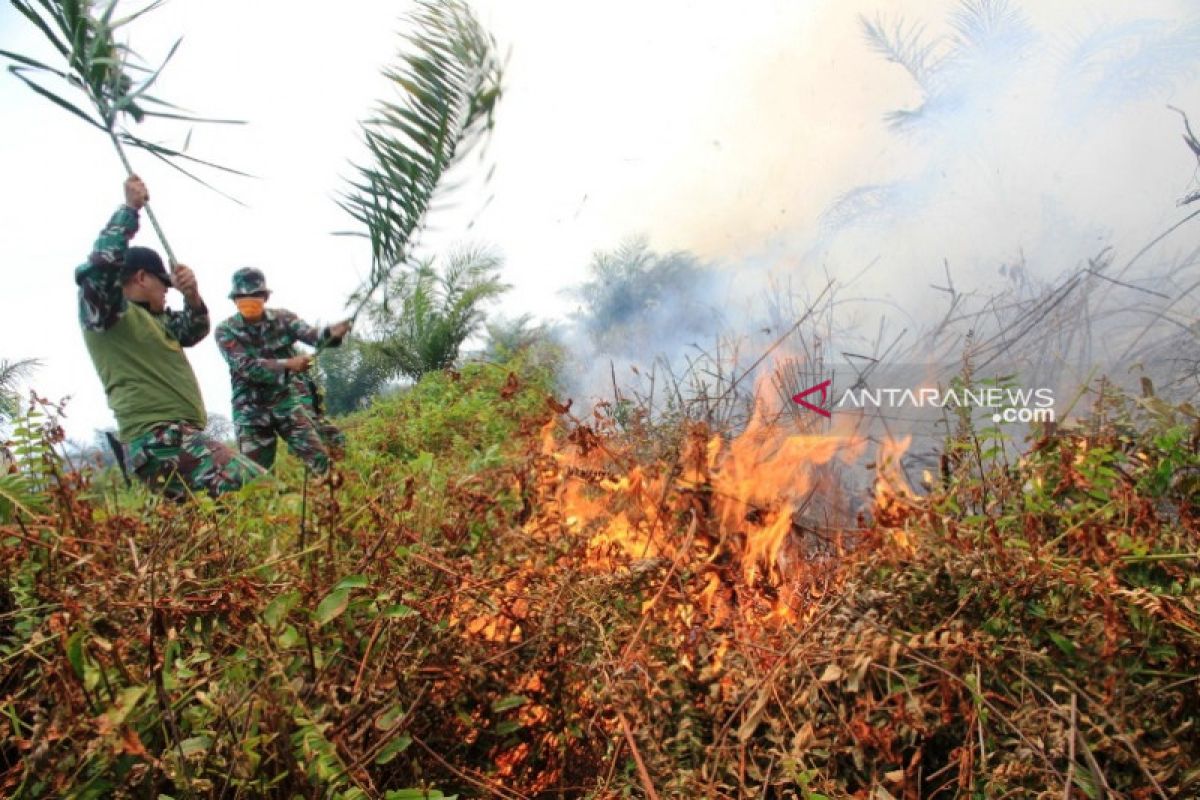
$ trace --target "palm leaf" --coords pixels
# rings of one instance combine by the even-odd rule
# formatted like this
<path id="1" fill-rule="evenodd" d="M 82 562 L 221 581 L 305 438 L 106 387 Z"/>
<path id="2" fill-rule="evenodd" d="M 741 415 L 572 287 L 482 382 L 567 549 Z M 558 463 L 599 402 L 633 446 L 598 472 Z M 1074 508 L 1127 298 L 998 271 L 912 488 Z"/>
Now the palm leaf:
<path id="1" fill-rule="evenodd" d="M 495 106 L 501 92 L 501 71 L 494 40 L 486 33 L 463 0 L 418 0 L 416 11 L 410 17 L 414 32 L 404 37 L 409 51 L 401 56 L 400 64 L 384 73 L 400 95 L 397 101 L 381 103 L 373 116 L 361 125 L 369 161 L 355 166 L 356 174 L 338 204 L 365 229 L 372 248 L 372 268 L 368 279 L 355 295 L 360 301 L 355 318 L 376 290 L 387 285 L 395 270 L 404 263 L 430 209 L 434 193 L 443 186 L 446 173 L 474 147 L 491 127 Z"/>
<path id="2" fill-rule="evenodd" d="M 14 65 L 9 67 L 9 71 L 36 93 L 44 97 L 65 110 L 75 115 L 89 124 L 101 130 L 108 130 L 102 123 L 93 119 L 76 105 L 45 88 L 24 75 L 21 67 Z"/>
<path id="3" fill-rule="evenodd" d="M 12 361 L 0 359 L 0 420 L 10 419 L 19 412 L 19 397 L 16 392 L 17 382 L 26 377 L 42 363 L 35 359 L 23 359 Z"/>
<path id="4" fill-rule="evenodd" d="M 35 9 L 27 3 L 20 0 L 11 0 L 12 5 L 44 34 L 56 50 L 65 57 L 69 57 L 70 50 Z M 49 8 L 49 4 L 43 1 L 42 6 Z"/>
<path id="5" fill-rule="evenodd" d="M 465 341 L 479 330 L 484 320 L 483 304 L 500 297 L 509 287 L 499 279 L 502 262 L 499 256 L 489 250 L 476 248 L 456 251 L 450 255 L 444 268 L 439 271 L 432 260 L 420 262 L 392 277 L 384 298 L 370 304 L 370 314 L 375 327 L 383 336 L 369 344 L 390 371 L 389 375 L 404 375 L 416 381 L 426 373 L 443 369 L 454 364 Z M 394 301 L 392 308 L 386 301 L 389 297 Z"/>
<path id="6" fill-rule="evenodd" d="M 66 62 L 61 68 L 6 50 L 0 50 L 0 57 L 12 61 L 9 70 L 33 91 L 87 123 L 107 132 L 128 173 L 133 172 L 122 145 L 144 150 L 168 162 L 183 158 L 230 172 L 236 171 L 184 156 L 179 152 L 131 134 L 125 127 L 127 117 L 138 123 L 148 116 L 175 118 L 171 113 L 145 111 L 142 105 L 151 103 L 169 108 L 176 107 L 146 95 L 175 53 L 180 42 L 176 41 L 159 67 L 154 70 L 139 63 L 135 53 L 116 39 L 117 31 L 163 4 L 164 0 L 155 0 L 139 10 L 120 18 L 114 18 L 119 0 L 107 0 L 99 14 L 93 14 L 93 3 L 88 0 L 38 0 L 36 5 L 28 0 L 9 0 L 15 9 L 41 32 Z M 81 100 L 69 99 L 68 95 L 50 89 L 26 75 L 25 71 L 35 71 L 42 77 L 51 77 L 65 84 L 69 93 L 81 93 Z M 174 258 L 153 213 L 147 212 L 173 263 Z M 186 117 L 189 122 L 229 123 L 239 121 Z M 213 188 L 197 176 L 173 164 L 181 172 L 206 186 Z M 134 81 L 133 74 L 145 77 Z"/>
<path id="7" fill-rule="evenodd" d="M 925 41 L 924 28 L 919 24 L 914 24 L 906 28 L 903 19 L 897 20 L 890 28 L 879 15 L 873 21 L 860 14 L 859 22 L 869 46 L 889 61 L 902 66 L 923 90 L 928 90 L 930 77 L 937 67 L 936 51 L 938 46 L 937 40 Z"/>

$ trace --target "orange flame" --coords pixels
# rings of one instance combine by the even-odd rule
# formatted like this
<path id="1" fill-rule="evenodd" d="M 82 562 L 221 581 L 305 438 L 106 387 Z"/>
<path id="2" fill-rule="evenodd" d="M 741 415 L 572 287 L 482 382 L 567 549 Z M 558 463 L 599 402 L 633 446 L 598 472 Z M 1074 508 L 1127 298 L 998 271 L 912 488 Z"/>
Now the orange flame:
<path id="1" fill-rule="evenodd" d="M 796 623 L 805 618 L 814 598 L 836 586 L 830 560 L 814 561 L 814 553 L 842 554 L 860 537 L 844 492 L 846 467 L 861 463 L 868 441 L 854 429 L 858 421 L 848 414 L 815 423 L 765 399 L 771 395 L 760 381 L 757 401 L 746 427 L 734 438 L 715 435 L 702 423 L 692 423 L 677 454 L 646 458 L 647 443 L 611 435 L 599 413 L 592 426 L 553 420 L 542 429 L 539 468 L 524 532 L 549 543 L 565 538 L 584 544 L 579 567 L 596 574 L 649 569 L 691 572 L 690 597 L 678 598 L 667 610 L 648 599 L 642 613 L 666 615 L 684 630 L 700 622 L 713 627 Z M 914 496 L 898 463 L 911 440 L 884 441 L 876 457 L 875 522 L 891 527 L 912 511 Z M 519 625 L 491 628 L 489 615 L 482 615 L 476 635 L 511 641 L 521 635 Z M 705 668 L 720 672 L 720 658 L 716 655 Z M 827 550 L 815 551 L 814 538 Z M 825 432 L 814 432 L 818 425 L 828 425 Z"/>

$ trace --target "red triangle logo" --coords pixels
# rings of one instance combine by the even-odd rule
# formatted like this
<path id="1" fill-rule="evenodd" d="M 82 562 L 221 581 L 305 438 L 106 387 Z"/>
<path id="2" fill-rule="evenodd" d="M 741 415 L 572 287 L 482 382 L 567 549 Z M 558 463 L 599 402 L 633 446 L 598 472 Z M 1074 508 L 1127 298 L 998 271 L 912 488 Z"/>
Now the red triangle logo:
<path id="1" fill-rule="evenodd" d="M 828 391 L 832 382 L 830 378 L 793 396 L 792 400 L 796 403 L 827 418 L 831 418 L 831 413 L 824 406 L 828 399 Z M 820 399 L 816 405 L 805 400 L 804 398 L 818 391 L 820 392 Z"/>

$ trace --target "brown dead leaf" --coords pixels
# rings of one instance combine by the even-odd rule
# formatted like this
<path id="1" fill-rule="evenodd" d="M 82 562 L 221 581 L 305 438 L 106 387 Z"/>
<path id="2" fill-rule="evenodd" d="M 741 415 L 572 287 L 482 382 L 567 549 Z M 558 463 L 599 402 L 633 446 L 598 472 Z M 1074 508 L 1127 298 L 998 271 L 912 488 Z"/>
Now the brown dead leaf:
<path id="1" fill-rule="evenodd" d="M 832 683 L 840 680 L 844 675 L 844 671 L 836 664 L 830 663 L 826 668 L 819 679 L 821 683 Z"/>
<path id="2" fill-rule="evenodd" d="M 127 754 L 145 758 L 150 757 L 136 730 L 128 726 L 124 731 L 122 737 L 122 751 Z"/>

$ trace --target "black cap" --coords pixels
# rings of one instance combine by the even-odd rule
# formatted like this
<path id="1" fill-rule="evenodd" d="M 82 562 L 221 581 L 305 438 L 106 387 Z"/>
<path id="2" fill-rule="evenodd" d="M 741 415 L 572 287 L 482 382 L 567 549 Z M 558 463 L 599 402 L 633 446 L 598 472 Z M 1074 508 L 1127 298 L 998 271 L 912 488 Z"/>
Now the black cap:
<path id="1" fill-rule="evenodd" d="M 162 259 L 153 249 L 137 246 L 127 248 L 122 272 L 127 278 L 140 269 L 158 278 L 169 287 L 173 285 L 169 274 L 165 268 Z"/>

